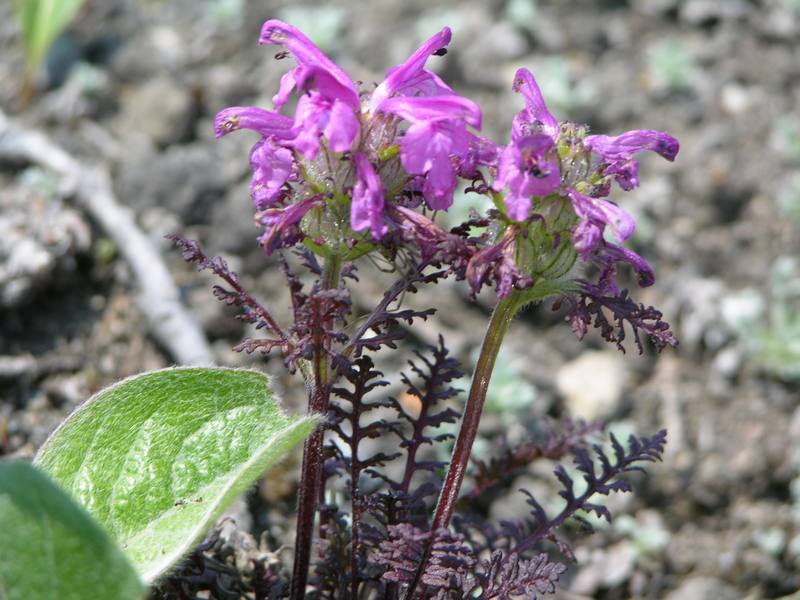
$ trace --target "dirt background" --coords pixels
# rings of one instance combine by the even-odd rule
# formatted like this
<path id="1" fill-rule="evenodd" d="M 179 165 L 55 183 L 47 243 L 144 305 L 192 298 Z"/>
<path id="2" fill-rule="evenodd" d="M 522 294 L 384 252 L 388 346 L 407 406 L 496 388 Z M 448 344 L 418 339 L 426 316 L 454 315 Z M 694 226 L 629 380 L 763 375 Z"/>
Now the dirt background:
<path id="1" fill-rule="evenodd" d="M 614 197 L 639 220 L 632 245 L 654 265 L 659 280 L 637 298 L 662 309 L 682 342 L 677 349 L 637 356 L 634 347 L 624 356 L 593 335 L 577 343 L 560 317 L 542 306 L 514 322 L 477 451 L 490 455 L 493 431 L 518 429 L 547 415 L 606 419 L 614 431 L 647 434 L 667 426 L 669 443 L 665 460 L 638 482 L 636 495 L 609 501 L 619 518 L 577 546 L 579 565 L 571 568 L 561 598 L 761 599 L 783 597 L 800 589 L 800 262 L 800 3 L 795 0 L 652 0 L 559 2 L 551 0 L 327 2 L 324 6 L 259 0 L 90 0 L 47 57 L 32 103 L 20 106 L 23 59 L 18 30 L 7 3 L 0 4 L 0 106 L 15 122 L 43 130 L 81 162 L 109 165 L 115 193 L 162 253 L 221 365 L 259 365 L 275 375 L 289 404 L 299 405 L 299 385 L 283 377 L 280 363 L 236 354 L 229 349 L 246 331 L 210 295 L 208 278 L 185 265 L 162 235 L 173 232 L 201 240 L 211 253 L 223 253 L 255 293 L 281 314 L 287 309 L 282 277 L 257 248 L 247 187 L 249 135 L 241 134 L 215 142 L 210 121 L 217 110 L 230 105 L 268 103 L 287 64 L 272 60 L 274 50 L 257 46 L 259 27 L 266 18 L 279 17 L 300 27 L 357 80 L 380 81 L 385 69 L 404 60 L 419 42 L 447 23 L 454 33 L 448 55 L 435 61 L 444 78 L 485 110 L 484 133 L 503 143 L 520 100 L 509 89 L 515 68 L 526 65 L 536 76 L 556 117 L 588 123 L 594 131 L 613 134 L 634 128 L 664 129 L 681 139 L 681 151 L 674 165 L 651 156 L 642 159 L 640 189 Z M 60 189 L 56 176 L 32 166 L 0 164 L 0 453 L 30 457 L 60 420 L 93 392 L 123 376 L 171 364 L 174 359 L 154 343 L 136 302 L 137 282 L 110 237 Z M 411 332 L 412 342 L 431 342 L 443 331 L 452 349 L 469 363 L 486 320 L 490 296 L 471 304 L 458 284 L 446 284 L 410 300 L 448 308 Z M 261 489 L 261 496 L 291 498 L 295 475 L 290 468 Z M 364 308 L 374 302 L 386 281 L 378 274 L 363 278 L 355 300 Z M 490 509 L 501 517 L 522 509 L 522 497 L 498 499 Z M 541 468 L 521 476 L 518 487 L 543 488 Z M 391 356 L 381 366 L 394 375 L 406 360 Z"/>

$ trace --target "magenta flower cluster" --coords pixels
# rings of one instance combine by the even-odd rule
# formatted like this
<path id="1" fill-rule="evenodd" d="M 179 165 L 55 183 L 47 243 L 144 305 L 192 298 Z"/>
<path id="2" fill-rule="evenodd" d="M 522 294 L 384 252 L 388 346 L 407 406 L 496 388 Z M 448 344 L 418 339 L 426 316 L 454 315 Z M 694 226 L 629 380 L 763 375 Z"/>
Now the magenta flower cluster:
<path id="1" fill-rule="evenodd" d="M 588 134 L 587 127 L 567 122 L 559 123 L 548 109 L 533 75 L 524 68 L 517 71 L 512 88 L 523 96 L 525 107 L 513 118 L 509 143 L 502 147 L 479 135 L 482 112 L 474 102 L 458 95 L 425 65 L 430 57 L 443 54 L 452 34 L 447 27 L 426 41 L 404 63 L 389 70 L 381 84 L 363 90 L 296 28 L 275 19 L 263 25 L 259 43 L 280 46 L 297 64 L 283 76 L 271 110 L 255 107 L 231 107 L 219 112 L 214 123 L 217 137 L 239 129 L 251 129 L 262 136 L 250 153 L 252 172 L 251 194 L 265 231 L 261 242 L 267 252 L 303 241 L 335 251 L 407 242 L 409 238 L 419 241 L 423 255 L 436 252 L 430 246 L 453 246 L 452 233 L 440 230 L 429 212 L 449 209 L 460 178 L 472 183 L 472 189 L 491 197 L 496 207 L 481 223 L 487 230 L 477 237 L 462 227 L 457 261 L 474 292 L 486 283 L 494 283 L 501 297 L 513 287 L 527 287 L 544 272 L 526 258 L 525 244 L 545 239 L 554 249 L 568 243 L 575 258 L 601 266 L 601 286 L 604 291 L 616 292 L 613 275 L 618 262 L 630 263 L 643 286 L 653 282 L 652 270 L 642 258 L 621 246 L 633 233 L 635 224 L 630 215 L 608 198 L 614 181 L 624 191 L 638 186 L 636 153 L 649 150 L 673 161 L 679 149 L 678 140 L 661 131 L 635 130 L 614 137 Z M 295 93 L 297 98 L 293 118 L 279 112 Z"/>
<path id="2" fill-rule="evenodd" d="M 238 129 L 251 129 L 263 136 L 250 153 L 253 178 L 250 192 L 257 207 L 267 212 L 267 240 L 281 236 L 270 230 L 277 226 L 284 228 L 297 223 L 310 208 L 325 202 L 325 196 L 350 189 L 350 224 L 354 232 L 368 230 L 379 241 L 388 230 L 385 202 L 412 189 L 421 192 L 429 209 L 444 210 L 451 205 L 456 184 L 457 162 L 465 160 L 474 136 L 467 127 L 481 128 L 481 112 L 475 103 L 454 93 L 438 76 L 424 68 L 429 56 L 443 52 L 451 37 L 447 27 L 422 45 L 405 63 L 391 70 L 371 94 L 358 90 L 356 84 L 295 27 L 272 19 L 263 25 L 259 43 L 283 46 L 298 64 L 284 76 L 272 103 L 278 111 L 295 91 L 298 95 L 294 119 L 257 107 L 231 107 L 217 114 L 214 128 L 218 137 Z M 388 153 L 397 144 L 404 173 L 400 175 L 383 153 Z M 398 131 L 400 121 L 406 125 L 401 135 Z M 340 168 L 343 161 L 349 162 L 350 168 Z M 380 175 L 386 170 L 389 181 Z"/>

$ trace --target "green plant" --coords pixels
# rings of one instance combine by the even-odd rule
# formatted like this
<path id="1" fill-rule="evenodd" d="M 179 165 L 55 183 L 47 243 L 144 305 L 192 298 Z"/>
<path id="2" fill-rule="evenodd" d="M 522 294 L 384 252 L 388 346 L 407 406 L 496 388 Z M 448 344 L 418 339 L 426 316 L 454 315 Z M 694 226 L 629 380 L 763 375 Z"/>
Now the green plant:
<path id="1" fill-rule="evenodd" d="M 800 272 L 796 259 L 783 255 L 771 267 L 768 282 L 769 305 L 765 302 L 760 293 L 753 289 L 744 290 L 726 299 L 722 307 L 723 317 L 728 327 L 737 337 L 753 361 L 766 372 L 786 381 L 797 381 L 800 377 L 800 313 L 797 308 L 800 301 Z"/>
<path id="2" fill-rule="evenodd" d="M 647 342 L 659 350 L 678 344 L 659 310 L 636 302 L 617 283 L 618 266 L 629 265 L 642 288 L 654 284 L 654 271 L 641 256 L 621 245 L 632 235 L 636 222 L 617 203 L 607 199 L 614 185 L 627 192 L 639 185 L 637 154 L 647 150 L 674 161 L 680 142 L 666 132 L 636 129 L 613 136 L 590 134 L 585 125 L 559 121 L 549 111 L 531 71 L 518 68 L 511 85 L 525 105 L 512 119 L 510 142 L 503 146 L 479 135 L 482 110 L 424 67 L 429 58 L 446 54 L 452 31 L 443 27 L 373 88 L 356 83 L 297 28 L 273 18 L 263 24 L 259 43 L 280 48 L 275 58 L 293 57 L 296 65 L 283 77 L 271 111 L 255 106 L 231 106 L 219 112 L 214 124 L 217 137 L 248 128 L 260 135 L 249 156 L 253 176 L 250 188 L 264 253 L 276 255 L 289 292 L 290 314 L 282 320 L 250 294 L 221 257 L 208 257 L 197 242 L 172 235 L 187 261 L 221 279 L 213 293 L 257 333 L 236 345 L 238 351 L 281 354 L 286 370 L 303 378 L 310 414 L 327 418 L 305 441 L 297 505 L 292 578 L 253 558 L 250 587 L 257 598 L 305 598 L 311 589 L 321 598 L 507 598 L 552 593 L 565 566 L 538 549 L 548 539 L 568 558 L 575 558 L 556 532 L 572 519 L 591 527 L 581 513 L 611 521 L 611 511 L 593 498 L 633 489 L 625 476 L 662 457 L 667 431 L 648 437 L 628 436 L 627 448 L 612 435 L 610 450 L 587 443 L 593 424 L 564 424 L 563 432 L 508 448 L 478 469 L 482 489 L 496 487 L 538 457 L 559 460 L 572 452 L 579 481 L 561 464 L 553 469 L 564 505 L 551 510 L 528 492 L 529 515 L 511 526 L 454 519 L 486 401 L 509 407 L 515 402 L 488 395 L 494 373 L 503 393 L 534 401 L 499 351 L 515 316 L 528 305 L 549 300 L 565 307 L 572 330 L 580 340 L 592 327 L 623 351 L 626 338 L 642 353 Z M 271 403 L 263 375 L 223 369 L 175 369 L 136 377 L 102 392 L 73 415 L 42 448 L 37 461 L 121 543 L 142 580 L 155 581 L 188 550 L 229 500 L 313 426 L 314 418 L 288 420 Z M 450 277 L 464 282 L 472 296 L 494 287 L 494 305 L 476 361 L 449 462 L 435 459 L 435 446 L 453 438 L 440 428 L 459 421 L 454 383 L 464 373 L 443 342 L 416 354 L 401 377 L 407 404 L 377 391 L 389 385 L 370 356 L 397 350 L 408 329 L 435 313 L 436 307 L 402 308 L 402 298 Z M 215 597 L 222 562 L 208 555 L 209 540 L 179 572 L 164 579 L 154 592 L 170 598 Z M 361 273 L 356 260 L 372 256 L 394 278 L 375 305 L 365 310 L 350 294 Z M 466 221 L 443 230 L 437 214 L 450 208 L 459 182 L 486 198 L 483 215 L 473 210 Z M 294 119 L 278 111 L 297 93 Z M 369 442 L 380 438 L 390 443 L 388 452 Z"/>
<path id="3" fill-rule="evenodd" d="M 129 378 L 96 394 L 67 419 L 43 445 L 34 463 L 66 492 L 44 506 L 31 529 L 35 543 L 22 542 L 28 548 L 47 547 L 48 524 L 70 511 L 75 514 L 81 511 L 67 502 L 69 495 L 85 510 L 84 523 L 64 545 L 72 544 L 80 553 L 105 542 L 98 532 L 104 529 L 123 551 L 141 585 L 154 582 L 199 541 L 224 508 L 310 432 L 317 420 L 312 417 L 290 417 L 283 414 L 269 389 L 267 378 L 258 372 L 216 368 L 174 368 Z M 52 597 L 39 591 L 36 582 L 9 576 L 34 567 L 30 552 L 12 552 L 0 565 L 0 598 L 33 600 Z M 0 494 L 17 505 L 25 495 L 44 499 L 44 486 L 53 486 L 42 474 L 30 475 L 24 480 L 8 475 L 0 479 Z M 60 597 L 90 598 L 74 586 Z M 108 599 L 134 597 L 120 591 L 101 596 Z M 3 465 L 4 473 L 17 473 L 21 468 L 11 463 Z M 79 586 L 67 577 L 60 585 Z M 104 560 L 116 560 L 112 551 Z M 53 552 L 65 553 L 60 545 Z"/>
<path id="4" fill-rule="evenodd" d="M 697 72 L 697 68 L 694 59 L 686 47 L 676 40 L 668 39 L 660 41 L 650 48 L 647 54 L 648 73 L 653 86 L 660 91 L 679 91 L 689 89 Z"/>
<path id="5" fill-rule="evenodd" d="M 23 94 L 29 97 L 32 92 L 32 85 L 33 79 L 47 51 L 53 42 L 78 13 L 84 0 L 13 0 L 13 7 L 20 25 L 27 63 L 26 67 Z"/>
<path id="6" fill-rule="evenodd" d="M 771 134 L 772 142 L 779 154 L 786 159 L 794 163 L 800 162 L 800 121 L 794 115 L 789 114 L 780 116 L 775 122 Z"/>
<path id="7" fill-rule="evenodd" d="M 143 596 L 144 588 L 130 562 L 103 529 L 57 485 L 40 470 L 23 461 L 0 461 L 0 596 L 3 600 L 58 598 L 62 600 L 82 600 L 88 598 L 105 598 L 115 600 L 134 600 Z"/>
<path id="8" fill-rule="evenodd" d="M 795 227 L 800 228 L 800 173 L 795 173 L 789 179 L 784 187 L 782 187 L 777 196 L 777 203 L 779 208 L 784 215 L 789 218 Z"/>

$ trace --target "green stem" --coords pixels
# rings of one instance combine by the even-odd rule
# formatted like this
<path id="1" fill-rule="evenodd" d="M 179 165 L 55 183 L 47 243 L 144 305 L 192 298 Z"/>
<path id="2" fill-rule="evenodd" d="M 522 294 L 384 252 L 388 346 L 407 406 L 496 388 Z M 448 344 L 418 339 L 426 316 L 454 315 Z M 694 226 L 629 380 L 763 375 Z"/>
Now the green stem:
<path id="1" fill-rule="evenodd" d="M 414 578 L 404 597 L 409 600 L 415 597 L 415 592 L 428 561 L 437 532 L 442 528 L 447 528 L 452 517 L 467 468 L 473 444 L 476 437 L 482 411 L 495 363 L 503 340 L 512 319 L 524 302 L 518 290 L 513 290 L 496 305 L 482 343 L 479 357 L 473 375 L 470 391 L 466 403 L 459 433 L 453 449 L 452 457 L 437 505 L 431 529 L 431 535 Z"/>

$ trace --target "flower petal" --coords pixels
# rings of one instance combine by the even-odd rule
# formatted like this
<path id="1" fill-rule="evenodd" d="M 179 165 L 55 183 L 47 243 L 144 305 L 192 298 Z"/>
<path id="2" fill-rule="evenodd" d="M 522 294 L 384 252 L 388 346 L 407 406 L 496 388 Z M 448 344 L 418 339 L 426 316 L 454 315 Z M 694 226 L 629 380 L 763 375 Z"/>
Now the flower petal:
<path id="1" fill-rule="evenodd" d="M 607 226 L 616 240 L 623 243 L 633 232 L 635 228 L 635 222 L 631 216 L 615 204 L 601 198 L 591 198 L 579 193 L 573 189 L 568 189 L 567 194 L 580 221 L 573 232 L 573 244 L 581 256 L 585 260 L 602 238 L 603 228 Z"/>
<path id="2" fill-rule="evenodd" d="M 581 259 L 585 261 L 589 259 L 602 238 L 602 229 L 596 222 L 588 219 L 581 219 L 572 232 L 572 244 Z"/>
<path id="3" fill-rule="evenodd" d="M 331 149 L 336 152 L 344 152 L 349 150 L 359 130 L 359 123 L 358 119 L 350 106 L 339 100 L 334 101 L 334 102 L 328 118 L 328 122 L 323 131 Z"/>
<path id="4" fill-rule="evenodd" d="M 357 181 L 353 188 L 350 218 L 352 230 L 359 231 L 369 228 L 373 237 L 377 240 L 381 239 L 388 229 L 384 221 L 382 213 L 384 205 L 384 196 L 383 189 L 380 179 L 366 156 L 360 152 L 353 156 L 353 161 L 355 165 Z"/>
<path id="5" fill-rule="evenodd" d="M 604 219 L 615 239 L 621 243 L 628 239 L 635 229 L 635 221 L 630 215 L 614 203 L 603 199 L 598 198 L 593 200 L 604 215 Z"/>
<path id="6" fill-rule="evenodd" d="M 614 137 L 603 135 L 593 135 L 587 136 L 584 142 L 585 147 L 598 154 L 607 160 L 616 159 L 628 159 L 638 152 L 647 151 L 654 152 L 673 162 L 679 150 L 679 143 L 677 139 L 665 132 L 653 130 L 633 130 Z"/>
<path id="7" fill-rule="evenodd" d="M 507 187 L 508 191 L 504 201 L 509 217 L 518 221 L 524 221 L 529 215 L 532 196 L 545 196 L 556 190 L 562 182 L 558 164 L 553 153 L 554 144 L 552 139 L 544 134 L 537 134 L 512 140 L 503 150 L 499 159 L 497 175 L 492 186 L 497 192 Z"/>
<path id="8" fill-rule="evenodd" d="M 295 139 L 290 143 L 307 159 L 312 159 L 317 155 L 320 145 L 319 136 L 324 134 L 328 141 L 330 148 L 337 152 L 343 152 L 349 150 L 358 132 L 359 124 L 358 119 L 351 107 L 340 100 L 328 98 L 315 91 L 304 94 L 298 99 L 294 123 Z"/>
<path id="9" fill-rule="evenodd" d="M 259 238 L 259 242 L 264 249 L 267 255 L 271 254 L 274 250 L 294 243 L 298 237 L 302 239 L 302 233 L 293 230 L 307 212 L 314 206 L 323 202 L 320 196 L 311 196 L 285 208 L 267 209 L 257 215 L 258 220 L 266 229 L 265 234 Z"/>
<path id="10" fill-rule="evenodd" d="M 391 97 L 381 103 L 381 110 L 395 115 L 412 123 L 427 121 L 454 120 L 462 120 L 476 129 L 481 129 L 481 112 L 477 104 L 470 100 L 456 95 L 448 95 L 444 96 L 422 97 Z"/>
<path id="11" fill-rule="evenodd" d="M 309 93 L 301 95 L 298 100 L 295 114 L 294 127 L 296 136 L 292 143 L 293 147 L 307 159 L 313 159 L 318 153 L 320 144 L 319 139 L 323 129 L 328 125 L 332 108 L 332 102 L 317 93 Z"/>
<path id="12" fill-rule="evenodd" d="M 239 129 L 249 129 L 257 132 L 266 137 L 271 136 L 282 139 L 290 139 L 295 136 L 292 131 L 293 121 L 289 117 L 257 107 L 245 107 L 235 106 L 224 109 L 217 114 L 214 120 L 214 129 L 215 137 L 219 138 Z"/>
<path id="13" fill-rule="evenodd" d="M 328 72 L 345 87 L 349 88 L 357 97 L 357 90 L 349 76 L 320 50 L 301 32 L 296 28 L 279 20 L 268 20 L 262 26 L 259 43 L 284 46 L 292 54 L 298 65 L 319 67 Z"/>
<path id="14" fill-rule="evenodd" d="M 607 242 L 605 244 L 605 252 L 616 261 L 628 263 L 634 270 L 638 284 L 642 287 L 647 287 L 652 285 L 655 281 L 654 271 L 646 260 L 636 253 L 626 248 Z"/>
<path id="15" fill-rule="evenodd" d="M 456 184 L 456 178 L 452 163 L 448 157 L 440 157 L 433 161 L 432 168 L 428 171 L 423 188 L 423 195 L 429 208 L 433 210 L 446 210 L 452 205 L 454 192 Z"/>
<path id="16" fill-rule="evenodd" d="M 295 86 L 300 94 L 313 90 L 328 99 L 341 101 L 349 105 L 352 110 L 360 110 L 360 102 L 356 93 L 349 87 L 344 85 L 327 70 L 318 66 L 299 66 L 294 71 Z"/>
<path id="17" fill-rule="evenodd" d="M 522 93 L 526 103 L 526 108 L 518 115 L 519 119 L 539 129 L 550 137 L 555 138 L 558 132 L 558 123 L 548 109 L 545 103 L 539 87 L 529 70 L 521 68 L 516 72 L 512 88 L 516 92 Z M 517 118 L 515 118 L 515 130 L 517 127 Z"/>
<path id="18" fill-rule="evenodd" d="M 531 195 L 521 194 L 512 190 L 504 197 L 504 204 L 505 204 L 508 216 L 516 221 L 524 221 L 530 215 L 531 203 Z"/>
<path id="19" fill-rule="evenodd" d="M 400 144 L 401 163 L 409 174 L 425 176 L 422 192 L 429 207 L 436 210 L 445 209 L 451 205 L 456 175 L 451 155 L 463 160 L 469 150 L 469 140 L 464 123 L 459 121 L 423 121 L 411 125 L 402 138 Z"/>
<path id="20" fill-rule="evenodd" d="M 625 160 L 616 160 L 608 164 L 603 170 L 603 175 L 613 175 L 619 186 L 625 191 L 629 191 L 639 186 L 638 173 L 638 161 L 632 158 Z"/>
<path id="21" fill-rule="evenodd" d="M 265 209 L 277 199 L 283 186 L 291 175 L 294 163 L 291 150 L 279 146 L 266 137 L 254 145 L 250 153 L 250 163 L 253 173 L 250 189 L 251 198 L 259 210 Z"/>
<path id="22" fill-rule="evenodd" d="M 516 264 L 516 241 L 518 233 L 517 227 L 509 227 L 500 240 L 474 254 L 470 259 L 467 266 L 465 276 L 473 296 L 478 293 L 483 285 L 495 283 L 497 298 L 504 298 L 514 288 L 523 289 L 533 285 L 533 278 L 523 273 Z"/>
<path id="23" fill-rule="evenodd" d="M 384 81 L 374 90 L 370 102 L 370 111 L 380 110 L 380 104 L 386 99 L 394 95 L 427 96 L 452 93 L 452 89 L 433 73 L 424 69 L 425 63 L 429 57 L 441 51 L 449 44 L 451 37 L 451 30 L 447 26 L 424 43 L 402 64 L 390 69 L 386 74 Z"/>
<path id="24" fill-rule="evenodd" d="M 427 261 L 437 253 L 441 244 L 447 239 L 447 234 L 429 218 L 405 206 L 395 205 L 389 209 L 392 217 L 402 231 L 417 244 L 423 260 Z"/>
<path id="25" fill-rule="evenodd" d="M 451 144 L 447 135 L 437 129 L 434 123 L 422 122 L 411 126 L 404 134 L 400 142 L 402 166 L 411 174 L 423 175 L 431 169 L 434 160 L 438 157 L 448 155 Z"/>
<path id="26" fill-rule="evenodd" d="M 494 142 L 487 138 L 467 132 L 468 146 L 468 150 L 459 166 L 459 175 L 467 179 L 471 179 L 477 176 L 477 168 L 481 166 L 496 167 L 500 154 L 500 150 Z"/>

